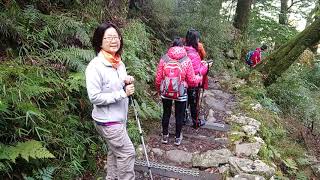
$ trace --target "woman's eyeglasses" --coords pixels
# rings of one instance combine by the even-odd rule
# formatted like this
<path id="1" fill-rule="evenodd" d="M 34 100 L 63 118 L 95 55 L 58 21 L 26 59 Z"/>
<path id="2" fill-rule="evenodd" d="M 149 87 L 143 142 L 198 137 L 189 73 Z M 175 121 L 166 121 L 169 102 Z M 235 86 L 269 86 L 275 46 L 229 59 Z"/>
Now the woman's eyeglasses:
<path id="1" fill-rule="evenodd" d="M 120 37 L 107 37 L 103 38 L 103 39 L 109 42 L 114 41 L 112 40 L 119 41 L 120 39 Z"/>

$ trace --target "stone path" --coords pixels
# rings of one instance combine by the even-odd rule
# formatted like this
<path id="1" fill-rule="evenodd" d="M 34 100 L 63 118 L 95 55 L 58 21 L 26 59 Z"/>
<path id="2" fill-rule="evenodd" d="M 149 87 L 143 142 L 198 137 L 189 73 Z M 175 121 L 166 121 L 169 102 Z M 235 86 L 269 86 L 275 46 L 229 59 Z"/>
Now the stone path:
<path id="1" fill-rule="evenodd" d="M 224 179 L 237 180 L 243 179 L 256 180 L 271 179 L 275 172 L 275 167 L 262 162 L 257 155 L 264 142 L 261 138 L 257 136 L 257 132 L 259 132 L 261 123 L 255 119 L 241 115 L 235 115 L 232 111 L 236 105 L 235 97 L 222 89 L 218 81 L 213 78 L 209 78 L 209 90 L 205 91 L 201 107 L 203 107 L 202 113 L 207 120 L 207 124 L 217 123 L 228 124 L 231 126 L 236 125 L 241 127 L 239 131 L 233 131 L 225 132 L 202 128 L 196 130 L 186 125 L 182 130 L 184 138 L 180 146 L 173 145 L 174 137 L 174 131 L 175 127 L 173 117 L 170 121 L 170 142 L 167 144 L 161 144 L 160 140 L 161 128 L 160 121 L 159 124 L 146 139 L 147 149 L 149 153 L 150 161 L 192 169 L 199 169 L 211 173 L 218 173 L 223 174 Z M 147 173 L 137 172 L 137 179 L 148 179 Z M 141 146 L 137 150 L 137 159 L 144 159 Z M 154 175 L 154 179 L 165 180 L 173 178 Z M 248 139 L 249 136 L 251 141 L 247 142 L 243 139 Z M 230 142 L 230 139 L 238 139 L 234 142 Z"/>

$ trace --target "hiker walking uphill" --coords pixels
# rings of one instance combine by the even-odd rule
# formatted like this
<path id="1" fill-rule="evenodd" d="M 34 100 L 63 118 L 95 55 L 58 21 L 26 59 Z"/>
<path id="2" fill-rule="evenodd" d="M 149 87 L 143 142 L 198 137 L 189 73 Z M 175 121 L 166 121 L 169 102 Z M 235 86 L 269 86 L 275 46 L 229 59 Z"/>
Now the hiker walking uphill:
<path id="1" fill-rule="evenodd" d="M 185 48 L 188 56 L 191 60 L 192 64 L 195 74 L 198 74 L 202 76 L 206 75 L 208 70 L 208 64 L 204 61 L 202 61 L 198 51 L 199 47 L 198 48 L 199 40 L 199 32 L 193 29 L 191 29 L 187 32 L 186 39 L 186 44 Z M 191 116 L 193 123 L 193 127 L 197 127 L 201 126 L 205 124 L 205 121 L 199 119 L 198 115 L 199 111 L 199 107 L 198 106 L 200 98 L 200 84 L 198 83 L 191 83 L 189 87 L 188 88 L 188 105 L 190 106 L 190 110 Z"/>
<path id="2" fill-rule="evenodd" d="M 197 84 L 202 81 L 202 77 L 195 74 L 192 65 L 191 61 L 186 54 L 186 50 L 182 47 L 183 43 L 180 38 L 176 38 L 173 42 L 172 46 L 165 55 L 161 58 L 157 68 L 155 83 L 157 91 L 160 92 L 163 104 L 162 131 L 162 143 L 168 143 L 169 135 L 168 127 L 169 125 L 169 120 L 171 115 L 172 103 L 174 100 L 175 108 L 176 130 L 174 145 L 180 145 L 182 140 L 182 134 L 181 132 L 185 116 L 185 112 L 187 97 L 187 87 L 191 84 Z"/>
<path id="3" fill-rule="evenodd" d="M 259 48 L 255 48 L 257 49 L 253 51 L 249 51 L 246 56 L 246 62 L 250 67 L 254 67 L 261 62 L 261 54 L 262 52 L 266 52 L 268 48 L 268 46 L 267 45 L 263 45 Z"/>
<path id="4" fill-rule="evenodd" d="M 88 94 L 90 101 L 93 105 L 92 118 L 93 118 L 95 127 L 98 132 L 108 144 L 107 171 L 107 175 L 106 179 L 115 180 L 113 179 L 126 180 L 131 180 L 135 179 L 134 165 L 135 159 L 135 149 L 128 135 L 126 128 L 128 109 L 128 96 L 131 96 L 134 92 L 133 77 L 127 75 L 126 69 L 124 64 L 121 60 L 121 55 L 123 44 L 122 36 L 118 28 L 113 23 L 103 23 L 95 30 L 92 43 L 97 56 L 93 59 L 90 62 L 86 69 L 86 85 Z"/>

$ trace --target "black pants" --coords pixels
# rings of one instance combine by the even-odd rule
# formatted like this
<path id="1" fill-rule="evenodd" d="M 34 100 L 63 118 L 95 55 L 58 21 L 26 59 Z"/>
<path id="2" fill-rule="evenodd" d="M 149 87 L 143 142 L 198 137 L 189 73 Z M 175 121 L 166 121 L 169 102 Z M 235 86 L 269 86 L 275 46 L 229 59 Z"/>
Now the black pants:
<path id="1" fill-rule="evenodd" d="M 193 122 L 194 121 L 198 118 L 199 120 L 199 117 L 197 117 L 197 105 L 199 101 L 200 96 L 199 94 L 200 88 L 198 87 L 196 88 L 191 88 L 187 90 L 188 96 L 188 106 L 190 106 L 190 111 Z"/>
<path id="2" fill-rule="evenodd" d="M 183 121 L 185 117 L 185 112 L 186 104 L 185 100 L 184 102 L 178 101 L 174 101 L 175 106 L 175 110 L 176 128 L 176 138 L 179 138 L 180 136 L 183 124 Z M 163 132 L 161 132 L 165 135 L 169 134 L 168 130 L 169 122 L 171 114 L 172 108 L 172 102 L 173 100 L 166 99 L 162 99 L 163 105 L 163 113 L 162 124 Z"/>

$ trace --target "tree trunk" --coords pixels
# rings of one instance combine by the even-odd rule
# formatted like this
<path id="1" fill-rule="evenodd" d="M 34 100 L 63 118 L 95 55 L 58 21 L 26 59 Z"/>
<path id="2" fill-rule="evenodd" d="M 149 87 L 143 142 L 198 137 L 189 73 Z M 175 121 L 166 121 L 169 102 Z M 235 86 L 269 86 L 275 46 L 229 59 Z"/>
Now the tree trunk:
<path id="1" fill-rule="evenodd" d="M 252 0 L 238 0 L 235 17 L 233 23 L 234 27 L 240 30 L 243 35 L 246 31 L 249 20 L 250 12 L 251 8 Z"/>
<path id="2" fill-rule="evenodd" d="M 276 81 L 277 78 L 291 66 L 305 49 L 310 48 L 319 42 L 320 38 L 320 19 L 318 16 L 314 22 L 303 31 L 297 35 L 291 40 L 286 44 L 282 45 L 278 50 L 274 52 L 268 57 L 259 65 L 258 64 L 257 69 L 263 74 L 264 78 L 264 85 L 268 86 Z"/>
<path id="3" fill-rule="evenodd" d="M 279 17 L 279 24 L 286 25 L 288 22 L 288 18 L 287 14 L 288 8 L 288 0 L 281 0 L 281 7 Z"/>
<path id="4" fill-rule="evenodd" d="M 279 18 L 279 24 L 283 25 L 287 25 L 288 23 L 288 0 L 281 0 L 281 4 Z M 274 49 L 277 49 L 281 46 L 282 42 L 280 42 L 277 40 L 275 40 L 275 44 Z"/>

